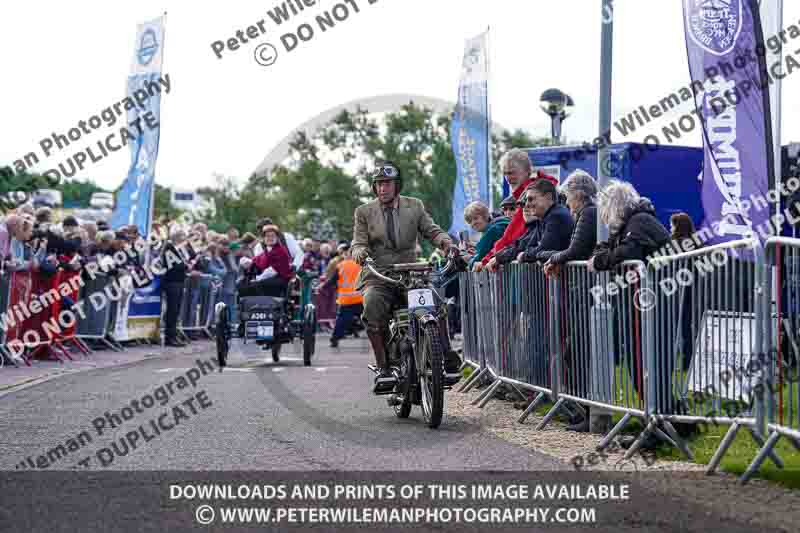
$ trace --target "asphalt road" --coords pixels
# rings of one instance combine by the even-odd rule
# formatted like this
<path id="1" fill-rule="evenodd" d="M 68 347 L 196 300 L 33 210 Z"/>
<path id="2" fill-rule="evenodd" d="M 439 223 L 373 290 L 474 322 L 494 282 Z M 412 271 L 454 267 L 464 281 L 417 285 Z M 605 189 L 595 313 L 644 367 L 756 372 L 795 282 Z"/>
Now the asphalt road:
<path id="1" fill-rule="evenodd" d="M 626 473 L 576 473 L 565 463 L 539 452 L 509 443 L 455 417 L 446 419 L 438 430 L 427 429 L 416 406 L 408 420 L 398 420 L 383 398 L 371 395 L 370 351 L 365 340 L 344 340 L 339 349 L 327 348 L 327 338 L 320 336 L 313 367 L 303 367 L 299 345 L 285 347 L 280 364 L 272 362 L 270 354 L 249 346 L 240 351 L 239 361 L 220 371 L 208 361 L 216 358 L 211 342 L 195 343 L 193 355 L 186 349 L 125 366 L 76 373 L 0 396 L 0 531 L 70 531 L 230 531 L 254 525 L 198 525 L 195 520 L 199 501 L 172 501 L 168 488 L 176 482 L 247 482 L 255 486 L 270 483 L 319 483 L 321 476 L 338 483 L 410 483 L 494 483 L 573 484 L 604 483 L 629 485 L 630 499 L 623 502 L 551 501 L 548 505 L 596 506 L 598 515 L 593 523 L 548 524 L 547 531 L 707 531 L 724 523 L 728 532 L 753 531 L 752 524 L 731 520 L 704 507 L 698 499 L 652 493 L 637 485 L 636 478 Z M 369 524 L 317 525 L 282 523 L 258 528 L 263 531 L 401 531 L 410 526 Z M 506 531 L 506 525 L 478 524 L 413 524 L 418 531 Z M 424 505 L 447 506 L 447 498 L 430 497 Z M 532 525 L 515 524 L 512 531 L 531 530 Z M 517 504 L 527 508 L 540 504 L 532 500 Z M 681 479 L 672 476 L 678 494 Z"/>
<path id="2" fill-rule="evenodd" d="M 371 357 L 366 339 L 344 340 L 336 350 L 327 347 L 327 337 L 319 336 L 313 366 L 303 367 L 299 344 L 284 346 L 281 363 L 273 363 L 269 352 L 259 351 L 256 346 L 232 347 L 248 358 L 200 376 L 195 385 L 180 389 L 175 385 L 167 403 L 124 413 L 121 408 L 186 375 L 196 359 L 214 359 L 213 344 L 205 341 L 201 355 L 176 354 L 123 367 L 77 373 L 3 396 L 0 401 L 0 468 L 11 469 L 31 456 L 33 460 L 62 443 L 67 451 L 48 458 L 48 469 L 193 470 L 425 470 L 434 467 L 440 470 L 552 470 L 569 468 L 556 459 L 515 446 L 454 419 L 446 419 L 438 430 L 431 430 L 423 423 L 420 409 L 415 407 L 409 419 L 399 420 L 383 398 L 371 395 L 371 373 L 366 367 Z M 170 414 L 161 421 L 165 428 L 176 422 L 170 410 L 176 404 L 184 414 L 172 428 L 157 435 L 150 422 L 163 412 Z M 134 415 L 113 430 L 113 414 L 99 430 L 96 418 L 104 418 L 105 412 Z M 131 450 L 125 435 L 143 425 L 145 429 Z M 204 390 L 203 408 L 199 398 L 190 405 L 180 403 Z M 69 450 L 69 438 L 75 438 L 80 449 Z M 93 440 L 77 438 L 85 430 Z"/>

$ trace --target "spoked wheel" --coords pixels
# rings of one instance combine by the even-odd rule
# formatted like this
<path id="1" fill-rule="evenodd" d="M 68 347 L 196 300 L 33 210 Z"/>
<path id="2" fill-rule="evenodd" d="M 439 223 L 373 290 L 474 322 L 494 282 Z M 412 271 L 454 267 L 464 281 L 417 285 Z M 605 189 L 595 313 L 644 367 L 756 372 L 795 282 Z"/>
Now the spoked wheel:
<path id="1" fill-rule="evenodd" d="M 439 329 L 435 323 L 429 323 L 424 326 L 422 344 L 422 366 L 419 370 L 423 417 L 430 428 L 438 428 L 442 421 L 444 408 L 444 354 Z"/>
<path id="2" fill-rule="evenodd" d="M 397 417 L 403 419 L 408 418 L 412 408 L 411 392 L 413 379 L 415 375 L 415 368 L 413 352 L 409 351 L 406 356 L 401 356 L 400 371 L 400 380 L 399 393 L 402 394 L 402 401 L 398 404 L 394 405 L 394 409 Z"/>
<path id="3" fill-rule="evenodd" d="M 271 350 L 272 354 L 272 358 L 275 363 L 278 363 L 280 360 L 280 354 L 282 346 L 282 344 L 278 342 L 276 342 L 272 345 Z"/>
<path id="4" fill-rule="evenodd" d="M 230 310 L 223 304 L 217 311 L 215 332 L 217 352 L 218 363 L 221 368 L 226 366 L 230 343 L 229 319 Z"/>
<path id="5" fill-rule="evenodd" d="M 315 308 L 313 304 L 309 304 L 306 308 L 303 324 L 302 334 L 303 336 L 303 356 L 304 366 L 311 366 L 311 360 L 314 354 L 316 340 L 315 333 L 317 325 Z"/>

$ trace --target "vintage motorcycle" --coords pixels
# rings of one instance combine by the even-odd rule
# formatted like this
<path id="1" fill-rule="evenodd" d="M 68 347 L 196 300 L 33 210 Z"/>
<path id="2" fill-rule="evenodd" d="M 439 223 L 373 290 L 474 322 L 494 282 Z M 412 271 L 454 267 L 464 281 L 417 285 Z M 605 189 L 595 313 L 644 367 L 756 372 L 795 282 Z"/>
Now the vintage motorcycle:
<path id="1" fill-rule="evenodd" d="M 390 324 L 386 352 L 396 382 L 395 387 L 380 395 L 389 395 L 388 402 L 399 418 L 408 418 L 413 405 L 420 405 L 424 420 L 430 428 L 438 428 L 442 421 L 445 408 L 444 391 L 451 388 L 461 379 L 460 372 L 449 374 L 445 373 L 445 354 L 450 345 L 447 327 L 448 305 L 454 304 L 444 299 L 444 288 L 457 277 L 457 271 L 465 266 L 459 257 L 451 257 L 443 269 L 437 271 L 430 263 L 395 264 L 389 267 L 378 269 L 371 258 L 366 259 L 365 267 L 381 280 L 397 285 L 406 295 L 406 305 L 395 306 Z M 379 374 L 380 370 L 374 365 L 368 365 L 374 373 Z"/>

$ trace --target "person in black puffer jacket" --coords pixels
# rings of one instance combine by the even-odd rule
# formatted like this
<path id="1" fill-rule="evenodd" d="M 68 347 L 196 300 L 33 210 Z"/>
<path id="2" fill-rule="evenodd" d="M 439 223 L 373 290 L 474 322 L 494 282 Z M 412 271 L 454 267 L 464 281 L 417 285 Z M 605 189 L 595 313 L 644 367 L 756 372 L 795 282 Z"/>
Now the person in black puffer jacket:
<path id="1" fill-rule="evenodd" d="M 612 270 L 628 260 L 647 261 L 648 257 L 670 242 L 670 234 L 656 217 L 655 210 L 649 199 L 641 197 L 631 184 L 612 179 L 600 195 L 598 210 L 600 221 L 609 226 L 609 240 L 598 244 L 588 265 L 589 272 Z M 637 325 L 641 329 L 642 317 L 627 321 L 627 328 L 632 328 L 625 337 L 629 339 L 639 338 L 640 346 L 620 350 L 624 344 L 621 336 L 619 315 L 623 305 L 623 299 L 618 295 L 608 297 L 614 309 L 613 325 L 616 365 L 627 366 L 627 371 L 640 402 L 644 401 L 643 389 L 644 379 L 641 359 L 645 354 L 643 343 L 642 330 L 636 331 Z M 671 393 L 670 382 L 675 362 L 665 354 L 661 354 L 656 368 L 650 370 L 652 378 L 661 381 L 655 385 L 661 390 L 663 398 L 656 398 L 657 408 L 661 413 L 670 414 L 677 409 L 676 402 Z M 641 446 L 646 449 L 653 449 L 660 443 L 651 433 Z M 638 283 L 625 290 L 636 299 Z M 633 312 L 640 313 L 641 302 Z M 630 444 L 626 439 L 622 444 L 626 446 Z M 665 318 L 669 313 L 661 313 Z"/>
<path id="2" fill-rule="evenodd" d="M 601 222 L 608 224 L 610 235 L 608 240 L 598 244 L 590 261 L 590 270 L 603 271 L 613 269 L 624 261 L 631 260 L 645 261 L 648 257 L 670 241 L 670 235 L 667 230 L 656 217 L 655 209 L 649 199 L 641 197 L 629 183 L 613 180 L 604 189 L 600 202 L 599 213 Z"/>

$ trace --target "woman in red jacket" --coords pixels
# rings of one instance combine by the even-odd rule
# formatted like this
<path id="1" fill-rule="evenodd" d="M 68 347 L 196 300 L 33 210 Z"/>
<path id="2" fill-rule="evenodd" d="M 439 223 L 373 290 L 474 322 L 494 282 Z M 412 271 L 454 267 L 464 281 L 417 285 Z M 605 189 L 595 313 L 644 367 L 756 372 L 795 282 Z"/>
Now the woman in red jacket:
<path id="1" fill-rule="evenodd" d="M 264 295 L 278 297 L 284 297 L 288 283 L 292 276 L 291 262 L 288 250 L 280 243 L 278 235 L 279 230 L 277 226 L 268 225 L 263 227 L 263 252 L 254 259 L 248 273 L 255 278 L 248 286 L 240 288 L 240 295 L 244 296 L 251 295 Z"/>

